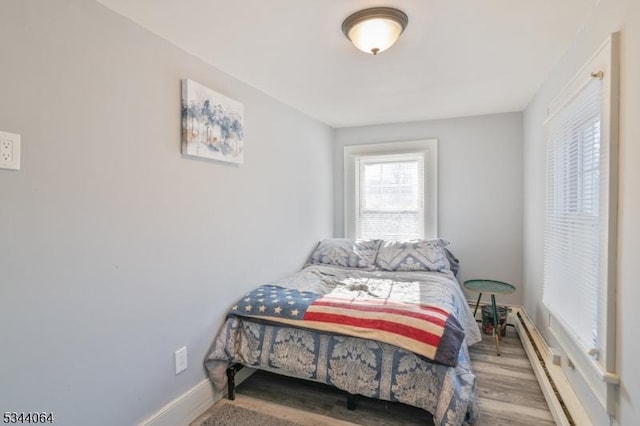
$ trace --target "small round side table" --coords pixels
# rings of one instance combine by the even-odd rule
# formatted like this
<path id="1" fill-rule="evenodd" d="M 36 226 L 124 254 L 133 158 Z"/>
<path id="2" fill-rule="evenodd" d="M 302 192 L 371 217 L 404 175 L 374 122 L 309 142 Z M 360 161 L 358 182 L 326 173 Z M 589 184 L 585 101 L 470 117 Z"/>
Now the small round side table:
<path id="1" fill-rule="evenodd" d="M 472 279 L 464 282 L 464 287 L 479 294 L 474 311 L 474 319 L 477 312 L 478 307 L 483 293 L 487 293 L 491 295 L 492 310 L 494 327 L 493 328 L 493 333 L 495 338 L 497 355 L 500 356 L 500 336 L 498 324 L 497 310 L 495 298 L 495 294 L 511 294 L 516 290 L 515 286 L 505 282 L 487 279 Z"/>

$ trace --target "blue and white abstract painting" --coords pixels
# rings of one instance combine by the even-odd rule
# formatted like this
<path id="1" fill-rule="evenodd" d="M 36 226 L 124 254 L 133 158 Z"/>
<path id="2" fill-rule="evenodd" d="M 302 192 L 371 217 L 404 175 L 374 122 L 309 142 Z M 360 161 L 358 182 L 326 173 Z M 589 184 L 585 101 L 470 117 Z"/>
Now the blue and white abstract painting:
<path id="1" fill-rule="evenodd" d="M 201 157 L 221 161 L 242 164 L 243 160 L 243 104 L 218 93 L 194 81 L 186 79 L 182 81 L 182 153 L 185 155 Z"/>

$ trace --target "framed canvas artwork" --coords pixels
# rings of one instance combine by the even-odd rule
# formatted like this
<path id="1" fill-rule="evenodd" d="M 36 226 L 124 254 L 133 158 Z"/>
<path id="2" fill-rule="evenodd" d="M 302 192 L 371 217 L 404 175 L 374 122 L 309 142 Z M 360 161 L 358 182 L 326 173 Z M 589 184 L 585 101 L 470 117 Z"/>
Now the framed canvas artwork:
<path id="1" fill-rule="evenodd" d="M 182 81 L 182 154 L 214 160 L 239 164 L 243 163 L 244 138 L 243 127 L 243 104 L 210 89 L 194 81 L 186 79 Z"/>

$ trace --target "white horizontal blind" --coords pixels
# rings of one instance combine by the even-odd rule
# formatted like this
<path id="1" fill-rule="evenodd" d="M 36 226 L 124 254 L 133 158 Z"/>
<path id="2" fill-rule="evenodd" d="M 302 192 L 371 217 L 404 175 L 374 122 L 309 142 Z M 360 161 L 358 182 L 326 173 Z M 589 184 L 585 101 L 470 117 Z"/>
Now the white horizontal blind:
<path id="1" fill-rule="evenodd" d="M 574 334 L 579 344 L 591 355 L 597 358 L 601 349 L 600 334 L 602 318 L 600 299 L 607 283 L 606 267 L 608 242 L 608 190 L 609 186 L 608 147 L 603 143 L 602 126 L 603 85 L 601 79 L 594 77 L 582 84 L 577 91 L 569 95 L 552 114 L 547 122 L 547 190 L 544 253 L 544 280 L 543 301 L 555 316 Z"/>
<path id="2" fill-rule="evenodd" d="M 356 238 L 367 239 L 375 238 L 384 239 L 403 239 L 424 238 L 424 157 L 422 153 L 415 154 L 367 156 L 356 158 L 356 215 L 355 220 Z"/>

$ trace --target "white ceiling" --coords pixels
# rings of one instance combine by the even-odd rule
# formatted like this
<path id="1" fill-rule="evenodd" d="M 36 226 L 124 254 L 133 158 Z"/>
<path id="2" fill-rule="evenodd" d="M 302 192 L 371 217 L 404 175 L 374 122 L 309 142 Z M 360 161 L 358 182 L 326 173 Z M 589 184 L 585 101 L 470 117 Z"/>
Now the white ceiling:
<path id="1" fill-rule="evenodd" d="M 598 0 L 246 0 L 97 0 L 103 4 L 229 74 L 289 105 L 333 127 L 343 127 L 475 115 L 523 110 L 553 67 L 573 41 Z M 376 57 L 362 53 L 350 44 L 341 31 L 342 21 L 352 12 L 371 6 L 391 6 L 403 10 L 409 17 L 408 27 L 396 45 Z"/>

